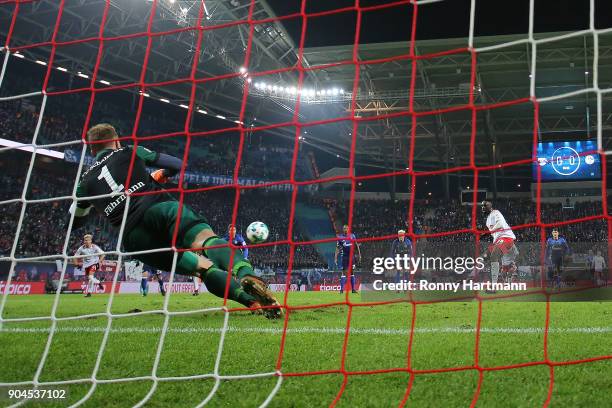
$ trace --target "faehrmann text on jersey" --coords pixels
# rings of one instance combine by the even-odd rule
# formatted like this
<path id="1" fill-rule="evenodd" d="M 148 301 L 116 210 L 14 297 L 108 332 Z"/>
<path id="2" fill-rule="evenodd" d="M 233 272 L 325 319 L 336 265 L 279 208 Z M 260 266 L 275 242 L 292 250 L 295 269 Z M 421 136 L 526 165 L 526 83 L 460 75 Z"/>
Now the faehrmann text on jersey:
<path id="1" fill-rule="evenodd" d="M 119 197 L 106 206 L 105 210 L 104 211 L 107 216 L 118 206 L 124 201 L 126 200 L 127 196 L 124 192 Z M 138 182 L 130 187 L 127 191 L 128 194 L 130 194 L 141 188 L 145 185 L 143 182 Z"/>

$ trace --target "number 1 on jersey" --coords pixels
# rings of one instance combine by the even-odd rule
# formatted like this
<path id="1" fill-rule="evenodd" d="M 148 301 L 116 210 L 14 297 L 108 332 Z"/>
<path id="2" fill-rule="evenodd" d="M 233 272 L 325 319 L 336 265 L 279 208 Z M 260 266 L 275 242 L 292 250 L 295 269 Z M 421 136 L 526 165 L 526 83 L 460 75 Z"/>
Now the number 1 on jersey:
<path id="1" fill-rule="evenodd" d="M 106 181 L 110 188 L 112 192 L 119 192 L 125 189 L 123 184 L 119 185 L 116 182 L 112 176 L 107 166 L 106 165 L 102 167 L 100 175 L 98 176 L 98 180 L 102 180 L 103 179 Z"/>

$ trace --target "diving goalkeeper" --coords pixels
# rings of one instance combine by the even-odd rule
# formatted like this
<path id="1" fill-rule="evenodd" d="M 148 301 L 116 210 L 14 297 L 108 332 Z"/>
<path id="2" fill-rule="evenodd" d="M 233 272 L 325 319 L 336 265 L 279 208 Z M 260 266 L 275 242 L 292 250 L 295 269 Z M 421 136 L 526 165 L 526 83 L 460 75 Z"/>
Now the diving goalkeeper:
<path id="1" fill-rule="evenodd" d="M 96 161 L 82 174 L 77 189 L 77 201 L 71 208 L 75 218 L 73 227 L 77 228 L 84 224 L 92 207 L 105 216 L 117 229 L 121 226 L 128 201 L 122 240 L 125 251 L 145 253 L 133 254 L 138 259 L 151 267 L 167 271 L 172 269 L 174 252 L 145 252 L 153 249 L 171 247 L 173 235 L 179 214 L 179 202 L 160 186 L 180 171 L 182 163 L 181 159 L 162 153 L 157 153 L 143 147 L 121 146 L 115 128 L 109 124 L 98 124 L 87 131 L 87 139 Z M 232 252 L 227 241 L 219 238 L 203 218 L 184 204 L 178 222 L 178 231 L 175 248 L 187 250 L 178 252 L 176 273 L 200 277 L 210 292 L 219 297 L 224 298 Z M 282 313 L 279 304 L 265 284 L 255 276 L 252 266 L 243 256 L 241 250 L 234 250 L 231 273 L 238 279 L 230 279 L 228 298 L 256 310 L 261 306 L 277 306 L 261 309 L 267 318 L 278 318 Z M 149 175 L 146 165 L 162 168 Z M 131 177 L 129 172 L 132 160 Z M 92 199 L 84 198 L 96 196 Z"/>

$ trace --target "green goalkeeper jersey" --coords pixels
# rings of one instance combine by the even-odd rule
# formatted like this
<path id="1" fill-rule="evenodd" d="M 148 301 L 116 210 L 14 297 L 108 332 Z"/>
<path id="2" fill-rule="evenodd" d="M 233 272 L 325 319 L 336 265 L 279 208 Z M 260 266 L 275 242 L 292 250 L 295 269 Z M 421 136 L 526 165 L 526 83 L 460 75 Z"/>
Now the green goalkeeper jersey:
<path id="1" fill-rule="evenodd" d="M 172 196 L 165 192 L 151 177 L 146 167 L 155 163 L 159 154 L 141 146 L 137 147 L 131 172 L 130 167 L 134 150 L 133 146 L 126 146 L 116 150 L 108 149 L 100 151 L 97 155 L 95 163 L 83 172 L 77 188 L 77 197 L 105 196 L 97 198 L 78 200 L 74 211 L 77 217 L 85 216 L 92 207 L 108 218 L 112 225 L 120 228 L 124 215 L 124 211 L 129 198 L 125 191 L 130 195 L 124 232 L 128 232 L 138 223 L 147 209 L 159 202 L 174 200 Z"/>

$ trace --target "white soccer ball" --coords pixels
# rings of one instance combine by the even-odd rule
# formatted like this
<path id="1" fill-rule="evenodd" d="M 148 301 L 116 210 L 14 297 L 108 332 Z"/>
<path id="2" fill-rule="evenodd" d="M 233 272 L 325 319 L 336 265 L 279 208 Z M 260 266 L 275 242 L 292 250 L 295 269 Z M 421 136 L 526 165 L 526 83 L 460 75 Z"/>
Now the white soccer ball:
<path id="1" fill-rule="evenodd" d="M 250 242 L 255 244 L 260 243 L 266 241 L 269 235 L 269 230 L 266 224 L 259 221 L 257 221 L 252 223 L 247 227 L 246 234 L 247 237 Z"/>

